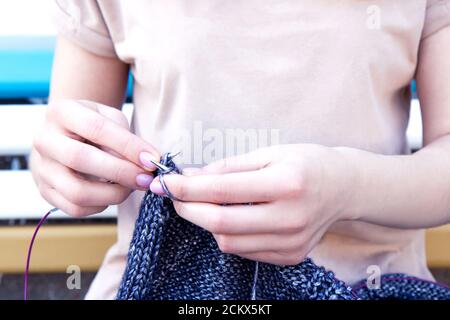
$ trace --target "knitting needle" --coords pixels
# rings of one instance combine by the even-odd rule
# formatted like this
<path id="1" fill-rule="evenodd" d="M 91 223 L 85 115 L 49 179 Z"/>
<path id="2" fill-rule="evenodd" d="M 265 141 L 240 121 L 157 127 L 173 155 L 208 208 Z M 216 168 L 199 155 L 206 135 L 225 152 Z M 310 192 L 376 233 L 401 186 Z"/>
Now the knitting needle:
<path id="1" fill-rule="evenodd" d="M 168 156 L 173 159 L 175 157 L 181 154 L 181 151 L 179 151 L 175 153 L 169 153 Z"/>
<path id="2" fill-rule="evenodd" d="M 149 160 L 159 169 L 165 171 L 170 171 L 170 169 L 164 165 L 156 161 L 152 160 Z"/>
<path id="3" fill-rule="evenodd" d="M 165 171 L 167 172 L 172 170 L 168 168 L 168 167 L 162 164 L 161 163 L 154 160 L 150 160 L 155 166 L 161 170 Z M 181 154 L 181 151 L 180 151 L 176 153 L 169 153 L 167 156 L 171 158 L 173 158 Z"/>

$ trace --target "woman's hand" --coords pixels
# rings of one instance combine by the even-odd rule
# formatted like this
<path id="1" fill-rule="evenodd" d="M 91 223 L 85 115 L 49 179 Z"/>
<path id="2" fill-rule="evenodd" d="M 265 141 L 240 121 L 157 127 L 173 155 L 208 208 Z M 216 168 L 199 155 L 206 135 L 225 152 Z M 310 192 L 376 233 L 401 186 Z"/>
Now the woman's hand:
<path id="1" fill-rule="evenodd" d="M 183 175 L 165 175 L 165 181 L 168 188 L 174 196 L 183 201 L 174 201 L 175 209 L 180 216 L 213 233 L 219 247 L 223 252 L 235 254 L 249 259 L 282 265 L 292 265 L 301 262 L 319 241 L 330 225 L 336 221 L 352 218 L 350 212 L 346 210 L 353 193 L 355 173 L 337 149 L 313 145 L 287 145 L 264 148 L 244 155 L 225 159 L 209 165 L 199 170 L 185 170 Z M 159 194 L 164 194 L 159 179 L 155 179 L 150 187 L 152 191 Z"/>
<path id="2" fill-rule="evenodd" d="M 93 102 L 85 101 L 62 100 L 51 103 L 48 108 L 43 128 L 34 140 L 31 159 L 31 171 L 41 194 L 48 202 L 69 214 L 78 217 L 100 212 L 110 205 L 120 203 L 126 199 L 132 190 L 137 189 L 144 190 L 148 188 L 153 178 L 150 172 L 156 168 L 151 164 L 150 159 L 159 159 L 159 155 L 154 147 L 129 131 L 128 123 L 124 115 L 119 110 Z"/>

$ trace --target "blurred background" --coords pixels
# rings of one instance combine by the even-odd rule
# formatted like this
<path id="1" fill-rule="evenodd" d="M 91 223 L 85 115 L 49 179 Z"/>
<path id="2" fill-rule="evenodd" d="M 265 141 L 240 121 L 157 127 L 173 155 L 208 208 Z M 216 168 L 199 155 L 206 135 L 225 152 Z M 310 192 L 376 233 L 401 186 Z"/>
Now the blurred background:
<path id="1" fill-rule="evenodd" d="M 40 125 L 46 108 L 55 40 L 55 31 L 52 20 L 53 0 L 0 0 L 0 299 L 23 299 L 23 272 L 25 268 L 26 250 L 38 220 L 52 207 L 40 197 L 28 169 L 28 156 L 31 146 L 33 134 Z M 34 247 L 31 261 L 29 295 L 30 299 L 82 299 L 100 264 L 107 249 L 116 241 L 116 209 L 112 207 L 105 212 L 91 218 L 83 219 L 72 219 L 59 212 L 53 214 L 40 232 Z M 68 289 L 66 281 L 73 272 L 70 266 L 78 266 L 81 271 L 81 281 L 80 288 Z"/>
<path id="2" fill-rule="evenodd" d="M 0 299 L 23 299 L 23 272 L 25 268 L 26 252 L 32 234 L 39 219 L 52 207 L 40 197 L 28 169 L 28 154 L 31 146 L 33 134 L 40 124 L 45 113 L 55 41 L 55 32 L 52 22 L 53 0 L 0 0 Z M 116 211 L 113 206 L 100 214 L 86 219 L 76 219 L 70 218 L 59 212 L 52 215 L 39 234 L 33 250 L 29 290 L 29 299 L 82 299 L 100 264 L 107 249 L 116 241 Z M 450 284 L 450 225 L 427 231 L 427 249 L 428 263 L 438 281 Z M 411 105 L 412 109 L 408 137 L 412 150 L 421 148 L 421 123 L 418 100 L 414 98 Z M 81 286 L 74 288 L 66 285 L 68 278 L 73 275 L 72 266 L 80 267 Z M 133 106 L 127 102 L 123 111 L 130 117 Z"/>

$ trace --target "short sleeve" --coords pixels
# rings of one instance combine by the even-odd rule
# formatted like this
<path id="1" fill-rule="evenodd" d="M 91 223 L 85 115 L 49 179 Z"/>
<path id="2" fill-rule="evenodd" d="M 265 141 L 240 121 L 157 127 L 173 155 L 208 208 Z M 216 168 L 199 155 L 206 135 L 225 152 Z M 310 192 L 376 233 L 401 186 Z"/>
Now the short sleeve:
<path id="1" fill-rule="evenodd" d="M 428 0 L 427 3 L 426 14 L 424 26 L 422 34 L 422 39 L 423 39 L 435 33 L 446 26 L 450 25 L 450 0 Z"/>
<path id="2" fill-rule="evenodd" d="M 96 0 L 55 0 L 54 21 L 56 27 L 59 34 L 72 41 L 87 50 L 99 55 L 111 57 L 116 57 L 114 45 L 100 8 Z"/>

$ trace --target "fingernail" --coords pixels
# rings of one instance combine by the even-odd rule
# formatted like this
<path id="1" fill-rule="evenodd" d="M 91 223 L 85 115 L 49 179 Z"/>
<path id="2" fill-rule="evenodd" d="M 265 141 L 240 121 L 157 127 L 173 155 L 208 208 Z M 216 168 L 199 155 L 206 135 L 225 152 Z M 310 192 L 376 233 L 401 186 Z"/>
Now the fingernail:
<path id="1" fill-rule="evenodd" d="M 153 178 L 151 175 L 145 174 L 140 174 L 136 176 L 136 182 L 139 187 L 144 188 L 149 188 L 149 187 L 153 180 Z"/>
<path id="2" fill-rule="evenodd" d="M 186 176 L 192 176 L 200 172 L 201 170 L 200 168 L 192 167 L 187 167 L 189 168 L 185 168 L 182 170 L 182 174 Z"/>
<path id="3" fill-rule="evenodd" d="M 150 187 L 150 191 L 158 195 L 165 195 L 165 193 L 159 180 L 155 180 L 151 183 Z"/>
<path id="4" fill-rule="evenodd" d="M 151 161 L 156 161 L 155 157 L 150 153 L 146 152 L 143 152 L 139 154 L 139 159 L 141 163 L 144 167 L 144 169 L 151 171 L 153 171 L 157 168 L 156 167 Z"/>

